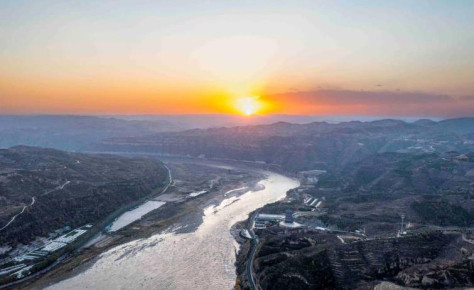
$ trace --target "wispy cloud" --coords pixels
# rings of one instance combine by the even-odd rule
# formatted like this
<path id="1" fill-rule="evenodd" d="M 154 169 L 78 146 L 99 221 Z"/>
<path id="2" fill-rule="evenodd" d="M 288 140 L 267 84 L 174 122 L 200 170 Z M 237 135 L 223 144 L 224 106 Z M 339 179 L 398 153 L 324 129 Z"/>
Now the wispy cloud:
<path id="1" fill-rule="evenodd" d="M 314 90 L 316 91 L 298 92 L 291 92 L 269 96 L 269 100 L 281 105 L 285 104 L 292 103 L 293 107 L 287 107 L 290 109 L 298 107 L 302 108 L 305 113 L 326 114 L 351 114 L 374 115 L 409 116 L 437 116 L 441 117 L 474 116 L 474 96 L 452 96 L 441 94 L 418 92 L 386 91 L 367 91 L 345 90 Z"/>

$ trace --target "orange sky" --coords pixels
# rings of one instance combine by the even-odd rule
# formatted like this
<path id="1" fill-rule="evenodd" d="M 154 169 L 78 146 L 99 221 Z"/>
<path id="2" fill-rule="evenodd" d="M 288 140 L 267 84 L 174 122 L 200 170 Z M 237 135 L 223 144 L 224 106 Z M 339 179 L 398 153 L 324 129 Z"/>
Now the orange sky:
<path id="1" fill-rule="evenodd" d="M 0 113 L 149 114 L 241 113 L 238 99 L 255 95 L 260 103 L 256 113 L 422 116 L 464 116 L 474 114 L 474 40 L 471 36 L 473 4 L 468 1 L 450 4 L 434 1 L 404 2 L 365 2 L 359 5 L 313 1 L 271 1 L 228 3 L 214 2 L 198 5 L 191 0 L 173 4 L 145 0 L 142 4 L 86 1 L 77 6 L 53 0 L 45 2 L 0 3 Z"/>

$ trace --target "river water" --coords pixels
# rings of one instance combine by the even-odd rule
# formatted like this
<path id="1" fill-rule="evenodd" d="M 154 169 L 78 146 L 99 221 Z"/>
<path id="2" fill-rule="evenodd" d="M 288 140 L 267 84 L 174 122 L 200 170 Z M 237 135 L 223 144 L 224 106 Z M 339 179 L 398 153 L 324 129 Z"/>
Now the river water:
<path id="1" fill-rule="evenodd" d="M 223 200 L 219 205 L 209 207 L 204 210 L 203 223 L 192 233 L 177 234 L 173 232 L 158 234 L 146 239 L 134 241 L 114 248 L 102 254 L 94 265 L 81 274 L 52 286 L 53 289 L 217 289 L 232 289 L 235 284 L 235 252 L 239 247 L 230 233 L 231 226 L 237 222 L 246 219 L 250 212 L 268 203 L 274 202 L 284 197 L 287 190 L 300 186 L 298 181 L 278 174 L 267 172 L 268 177 L 260 182 L 266 188 L 259 191 L 249 191 L 237 197 L 234 196 Z"/>
<path id="2" fill-rule="evenodd" d="M 148 213 L 164 205 L 166 202 L 158 201 L 148 201 L 133 209 L 126 212 L 116 219 L 112 224 L 110 230 L 112 232 L 116 231 L 128 225 L 141 218 Z"/>

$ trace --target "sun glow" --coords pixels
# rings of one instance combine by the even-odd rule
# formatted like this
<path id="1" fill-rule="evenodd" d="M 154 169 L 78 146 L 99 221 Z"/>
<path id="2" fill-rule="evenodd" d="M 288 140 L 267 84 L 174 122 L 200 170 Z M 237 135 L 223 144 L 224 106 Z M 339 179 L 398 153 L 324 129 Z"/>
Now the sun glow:
<path id="1" fill-rule="evenodd" d="M 258 101 L 258 97 L 251 96 L 249 97 L 242 97 L 237 99 L 236 104 L 236 108 L 243 114 L 247 116 L 249 116 L 253 115 L 258 112 L 258 111 L 262 106 L 261 102 Z"/>

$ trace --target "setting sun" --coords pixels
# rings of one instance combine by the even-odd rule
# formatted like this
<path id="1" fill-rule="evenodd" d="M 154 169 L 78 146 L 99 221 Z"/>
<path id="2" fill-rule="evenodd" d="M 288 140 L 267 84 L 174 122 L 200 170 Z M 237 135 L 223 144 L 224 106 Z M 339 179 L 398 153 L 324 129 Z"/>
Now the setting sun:
<path id="1" fill-rule="evenodd" d="M 254 114 L 261 108 L 262 104 L 258 101 L 258 97 L 250 96 L 252 97 L 242 97 L 237 99 L 236 104 L 236 108 L 242 113 L 247 116 L 253 115 Z"/>

